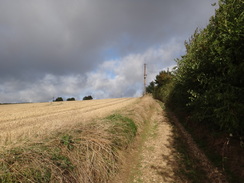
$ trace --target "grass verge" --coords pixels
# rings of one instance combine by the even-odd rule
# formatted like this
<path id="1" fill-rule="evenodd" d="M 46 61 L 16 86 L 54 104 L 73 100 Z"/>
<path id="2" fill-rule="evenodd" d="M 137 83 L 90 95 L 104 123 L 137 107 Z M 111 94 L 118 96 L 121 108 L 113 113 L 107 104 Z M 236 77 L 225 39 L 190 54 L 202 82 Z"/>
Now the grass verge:
<path id="1" fill-rule="evenodd" d="M 131 119 L 120 114 L 114 114 L 112 115 L 111 115 L 106 118 L 108 121 L 112 126 L 109 130 L 109 132 L 113 138 L 112 139 L 112 143 L 114 148 L 119 148 L 117 149 L 125 148 L 129 145 L 136 135 L 137 131 L 137 127 L 134 121 Z"/>
<path id="2" fill-rule="evenodd" d="M 109 116 L 100 124 L 96 123 L 79 127 L 75 130 L 64 133 L 60 133 L 43 143 L 35 144 L 30 144 L 27 146 L 19 148 L 15 148 L 0 154 L 0 182 L 4 183 L 15 182 L 85 182 L 107 182 L 112 175 L 117 171 L 117 163 L 119 160 L 119 155 L 118 151 L 125 149 L 135 136 L 137 128 L 132 120 L 119 114 Z"/>

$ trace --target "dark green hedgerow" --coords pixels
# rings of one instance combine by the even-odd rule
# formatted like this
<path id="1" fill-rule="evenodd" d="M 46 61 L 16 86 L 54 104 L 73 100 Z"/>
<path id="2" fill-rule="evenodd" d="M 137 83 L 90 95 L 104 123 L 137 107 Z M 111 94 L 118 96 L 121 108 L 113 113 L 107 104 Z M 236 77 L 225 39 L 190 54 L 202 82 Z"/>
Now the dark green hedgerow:
<path id="1" fill-rule="evenodd" d="M 244 67 L 244 4 L 242 0 L 219 0 L 219 7 L 216 11 L 214 16 L 210 18 L 209 24 L 203 29 L 197 29 L 189 40 L 185 42 L 186 54 L 177 60 L 177 68 L 171 73 L 164 71 L 160 72 L 156 78 L 155 83 L 150 84 L 147 91 L 152 92 L 154 97 L 166 103 L 166 106 L 171 108 L 179 118 L 184 118 L 187 126 L 191 125 L 193 127 L 205 129 L 207 133 L 201 132 L 197 135 L 201 141 L 206 140 L 212 155 L 214 150 L 221 157 L 219 163 L 225 171 L 227 165 L 236 176 L 241 176 L 243 181 L 244 173 L 242 165 L 243 163 L 244 125 L 243 121 L 244 115 L 244 79 L 243 75 Z M 220 134 L 218 140 L 214 135 Z M 190 130 L 191 134 L 194 131 Z"/>

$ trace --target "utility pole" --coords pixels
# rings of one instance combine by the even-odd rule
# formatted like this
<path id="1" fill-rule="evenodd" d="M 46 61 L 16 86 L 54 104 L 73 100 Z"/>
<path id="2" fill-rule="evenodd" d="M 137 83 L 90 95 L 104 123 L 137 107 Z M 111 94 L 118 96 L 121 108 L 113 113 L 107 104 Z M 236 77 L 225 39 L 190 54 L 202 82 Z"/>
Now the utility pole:
<path id="1" fill-rule="evenodd" d="M 144 91 L 143 93 L 145 96 L 146 92 L 146 79 L 147 75 L 146 70 L 146 64 L 144 64 Z"/>

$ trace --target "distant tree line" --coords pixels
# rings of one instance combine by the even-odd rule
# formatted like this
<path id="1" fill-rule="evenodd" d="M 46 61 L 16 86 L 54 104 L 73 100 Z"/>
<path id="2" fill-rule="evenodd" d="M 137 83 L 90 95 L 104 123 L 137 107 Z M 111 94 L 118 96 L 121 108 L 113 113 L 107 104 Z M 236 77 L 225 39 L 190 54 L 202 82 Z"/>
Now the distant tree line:
<path id="1" fill-rule="evenodd" d="M 53 101 L 55 102 L 64 101 L 62 97 L 58 97 Z M 73 97 L 71 98 L 67 98 L 66 102 L 67 101 L 75 101 L 75 98 Z"/>
<path id="2" fill-rule="evenodd" d="M 65 100 L 61 97 L 57 97 L 54 101 L 53 99 L 53 102 L 58 102 L 63 101 Z M 94 98 L 90 95 L 88 96 L 86 96 L 82 99 L 85 100 L 91 100 Z M 68 97 L 66 101 L 75 101 L 75 98 L 73 97 L 69 98 Z"/>

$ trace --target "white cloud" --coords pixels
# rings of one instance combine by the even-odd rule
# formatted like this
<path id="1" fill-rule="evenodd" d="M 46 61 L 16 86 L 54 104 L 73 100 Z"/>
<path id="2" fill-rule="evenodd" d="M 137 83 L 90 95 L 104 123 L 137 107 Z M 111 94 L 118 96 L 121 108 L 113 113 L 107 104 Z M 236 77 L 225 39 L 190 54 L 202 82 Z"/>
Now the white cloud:
<path id="1" fill-rule="evenodd" d="M 79 75 L 60 76 L 50 75 L 52 74 L 47 74 L 42 78 L 38 80 L 34 83 L 18 83 L 18 81 L 15 83 L 11 82 L 13 81 L 3 83 L 0 88 L 1 93 L 0 97 L 0 101 L 3 102 L 36 102 L 51 101 L 55 96 L 55 98 L 60 96 L 65 98 L 74 96 L 78 97 L 81 92 L 85 82 L 83 77 Z M 22 84 L 24 84 L 24 88 Z"/>
<path id="2" fill-rule="evenodd" d="M 57 0 L 26 1 L 12 0 L 0 0 L 0 102 L 30 102 L 49 101 L 53 96 L 74 97 L 80 99 L 86 95 L 92 95 L 96 98 L 107 98 L 129 96 L 138 96 L 142 93 L 143 83 L 143 64 L 147 63 L 148 73 L 148 82 L 154 79 L 156 74 L 160 71 L 175 64 L 173 60 L 184 52 L 184 40 L 189 38 L 197 26 L 204 27 L 207 23 L 209 18 L 214 12 L 215 8 L 210 5 L 218 0 L 192 0 L 180 1 L 174 0 L 170 1 L 160 0 L 149 1 L 135 0 L 112 1 L 108 0 L 81 0 L 77 1 Z"/>
<path id="3" fill-rule="evenodd" d="M 89 72 L 85 76 L 81 75 L 76 75 L 56 76 L 51 74 L 47 74 L 42 78 L 33 83 L 26 83 L 15 81 L 6 82 L 1 85 L 0 90 L 1 92 L 0 101 L 34 102 L 43 101 L 50 101 L 54 97 L 61 96 L 65 98 L 70 97 L 74 97 L 77 99 L 81 99 L 87 95 L 91 95 L 97 99 L 103 98 L 124 97 L 137 97 L 142 95 L 143 89 L 143 81 L 144 63 L 147 63 L 147 83 L 155 79 L 155 77 L 161 70 L 165 70 L 175 65 L 174 59 L 184 53 L 184 49 L 182 49 L 182 44 L 180 40 L 176 40 L 174 39 L 166 45 L 162 45 L 156 48 L 151 48 L 140 54 L 131 54 L 116 60 L 107 60 L 100 64 L 95 71 Z"/>
<path id="4" fill-rule="evenodd" d="M 156 75 L 162 70 L 166 70 L 167 68 L 171 68 L 176 64 L 174 61 L 177 55 L 178 57 L 184 53 L 181 43 L 176 41 L 177 40 L 172 40 L 168 45 L 162 45 L 158 48 L 151 48 L 143 53 L 139 54 L 131 54 L 127 56 L 117 60 L 109 60 L 102 63 L 95 72 L 92 72 L 87 75 L 88 79 L 86 85 L 89 90 L 93 91 L 96 98 L 119 97 L 128 97 L 139 96 L 142 94 L 143 86 L 143 71 L 144 63 L 146 63 L 148 68 L 147 75 L 148 73 L 148 83 L 153 80 L 154 80 Z M 111 73 L 113 73 L 113 77 L 111 77 Z"/>

